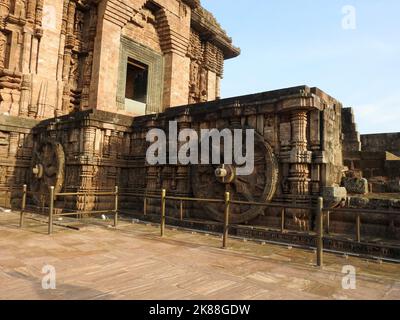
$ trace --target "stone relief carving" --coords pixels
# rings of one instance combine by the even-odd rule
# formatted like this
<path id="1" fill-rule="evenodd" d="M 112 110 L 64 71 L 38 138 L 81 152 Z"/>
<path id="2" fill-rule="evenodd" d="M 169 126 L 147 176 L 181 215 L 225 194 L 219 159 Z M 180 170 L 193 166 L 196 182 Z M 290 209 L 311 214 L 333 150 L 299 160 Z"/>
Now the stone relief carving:
<path id="1" fill-rule="evenodd" d="M 89 97 L 89 91 L 92 69 L 94 45 L 94 38 L 96 34 L 97 16 L 97 7 L 89 2 L 82 3 L 79 1 L 72 0 L 65 2 L 63 17 L 63 31 L 66 36 L 66 42 L 65 49 L 60 59 L 63 64 L 63 77 L 64 81 L 63 100 L 63 113 L 67 113 L 76 110 L 81 110 L 87 108 Z"/>
<path id="2" fill-rule="evenodd" d="M 228 172 L 226 178 L 222 179 L 216 178 L 216 170 L 219 166 L 206 165 L 204 166 L 193 166 L 191 181 L 193 190 L 196 197 L 205 198 L 222 198 L 226 191 L 230 192 L 233 199 L 241 201 L 260 202 L 268 202 L 274 197 L 277 187 L 279 170 L 277 160 L 270 145 L 264 141 L 264 139 L 260 134 L 256 133 L 255 138 L 255 170 L 250 176 L 235 176 L 235 166 L 228 165 L 223 167 Z M 244 223 L 252 220 L 258 217 L 263 212 L 264 208 L 244 205 L 234 205 L 231 209 L 231 215 L 232 223 Z M 205 204 L 206 214 L 213 220 L 224 222 L 223 205 Z"/>
<path id="3" fill-rule="evenodd" d="M 64 185 L 65 157 L 64 150 L 61 144 L 51 139 L 45 139 L 38 144 L 34 150 L 32 160 L 30 184 L 31 190 L 36 193 L 44 193 L 48 194 L 49 186 L 54 186 L 56 193 L 61 191 Z M 39 205 L 44 199 L 38 194 L 34 194 L 33 198 Z"/>
<path id="4" fill-rule="evenodd" d="M 0 68 L 5 68 L 6 57 L 7 49 L 7 37 L 1 30 L 0 33 Z"/>
<path id="5" fill-rule="evenodd" d="M 25 18 L 26 16 L 26 5 L 25 0 L 15 0 L 14 9 L 14 16 L 16 16 L 18 18 Z"/>

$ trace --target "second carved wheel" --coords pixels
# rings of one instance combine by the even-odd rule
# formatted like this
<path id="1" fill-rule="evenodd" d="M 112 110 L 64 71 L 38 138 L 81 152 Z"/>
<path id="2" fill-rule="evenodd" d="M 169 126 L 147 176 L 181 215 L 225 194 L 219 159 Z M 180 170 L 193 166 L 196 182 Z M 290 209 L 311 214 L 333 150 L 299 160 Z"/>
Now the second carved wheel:
<path id="1" fill-rule="evenodd" d="M 234 163 L 231 165 L 204 165 L 192 166 L 191 170 L 192 174 L 192 187 L 196 198 L 220 199 L 224 199 L 225 192 L 230 192 L 231 196 L 231 200 L 251 202 L 259 202 L 263 203 L 271 201 L 276 191 L 278 180 L 278 165 L 272 148 L 264 139 L 261 135 L 255 132 L 254 161 L 254 171 L 249 175 L 237 176 L 235 172 L 238 166 Z M 260 206 L 231 204 L 230 209 L 230 222 L 235 224 L 246 223 L 260 216 L 265 209 Z M 224 222 L 224 204 L 210 204 L 204 203 L 204 212 L 210 219 L 221 222 Z M 245 146 L 245 137 L 243 137 L 243 143 Z M 221 158 L 223 159 L 223 151 L 221 151 Z"/>

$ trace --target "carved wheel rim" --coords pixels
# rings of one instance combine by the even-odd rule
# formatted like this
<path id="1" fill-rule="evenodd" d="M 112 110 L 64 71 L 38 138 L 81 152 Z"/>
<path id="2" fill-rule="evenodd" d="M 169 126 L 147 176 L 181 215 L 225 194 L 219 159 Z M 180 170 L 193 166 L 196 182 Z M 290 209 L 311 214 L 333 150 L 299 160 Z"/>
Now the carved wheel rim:
<path id="1" fill-rule="evenodd" d="M 64 185 L 65 159 L 64 149 L 60 143 L 50 140 L 45 140 L 36 147 L 33 153 L 30 184 L 30 190 L 36 194 L 32 195 L 33 200 L 38 204 L 48 203 L 49 188 L 54 185 L 56 194 L 61 191 Z"/>
<path id="2" fill-rule="evenodd" d="M 277 188 L 278 178 L 278 164 L 272 148 L 264 139 L 261 135 L 255 132 L 255 167 L 253 173 L 249 176 L 235 176 L 231 174 L 232 166 L 226 166 L 228 176 L 226 180 L 216 176 L 216 173 L 220 173 L 221 165 L 200 165 L 191 167 L 192 183 L 193 192 L 196 198 L 223 199 L 226 191 L 230 192 L 231 196 L 231 200 L 263 203 L 270 202 L 274 196 Z M 230 204 L 230 222 L 235 224 L 246 223 L 256 218 L 262 214 L 265 209 L 258 206 Z M 204 209 L 204 213 L 214 221 L 224 222 L 224 204 L 209 204 L 205 203 L 198 207 Z M 250 128 L 239 128 L 242 129 L 252 129 Z"/>

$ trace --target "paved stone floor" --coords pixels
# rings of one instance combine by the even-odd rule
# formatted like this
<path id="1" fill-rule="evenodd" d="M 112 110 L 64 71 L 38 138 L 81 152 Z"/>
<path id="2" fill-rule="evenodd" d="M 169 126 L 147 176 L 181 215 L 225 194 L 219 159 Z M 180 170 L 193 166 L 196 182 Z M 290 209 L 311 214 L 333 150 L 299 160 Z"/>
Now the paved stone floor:
<path id="1" fill-rule="evenodd" d="M 314 256 L 312 252 L 271 245 L 264 245 L 236 240 L 230 240 L 231 249 L 220 250 L 221 241 L 218 237 L 167 229 L 167 237 L 160 239 L 158 227 L 121 222 L 117 231 L 103 223 L 88 226 L 79 231 L 56 227 L 54 235 L 46 236 L 47 226 L 30 219 L 23 231 L 18 228 L 18 215 L 13 213 L 0 213 L 0 299 L 209 299 L 400 299 L 400 265 L 375 262 L 325 254 L 326 266 L 321 270 L 314 266 Z M 350 264 L 357 269 L 357 290 L 342 290 L 342 267 Z M 42 290 L 43 265 L 53 265 L 56 270 L 57 289 L 53 290 Z"/>

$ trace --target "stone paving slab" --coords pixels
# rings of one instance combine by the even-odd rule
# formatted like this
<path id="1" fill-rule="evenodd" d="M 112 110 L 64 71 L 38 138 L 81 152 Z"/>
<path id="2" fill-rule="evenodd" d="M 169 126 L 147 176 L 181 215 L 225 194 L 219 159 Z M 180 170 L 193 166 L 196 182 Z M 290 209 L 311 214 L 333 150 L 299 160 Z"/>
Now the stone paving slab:
<path id="1" fill-rule="evenodd" d="M 134 224 L 123 220 L 116 231 L 100 221 L 79 231 L 56 227 L 53 236 L 47 236 L 47 226 L 36 221 L 28 220 L 25 229 L 18 229 L 18 215 L 13 213 L 0 213 L 0 299 L 175 299 L 226 300 L 325 299 L 400 299 L 400 265 L 375 262 L 361 259 L 325 254 L 326 266 L 322 269 L 315 267 L 315 253 L 308 251 L 271 245 L 263 245 L 231 239 L 229 250 L 220 249 L 221 239 L 215 236 L 191 233 L 167 229 L 167 237 L 160 239 L 158 226 Z M 342 267 L 351 264 L 357 271 L 357 290 L 342 290 Z M 57 289 L 53 290 L 42 290 L 42 267 L 48 264 L 56 268 Z"/>

